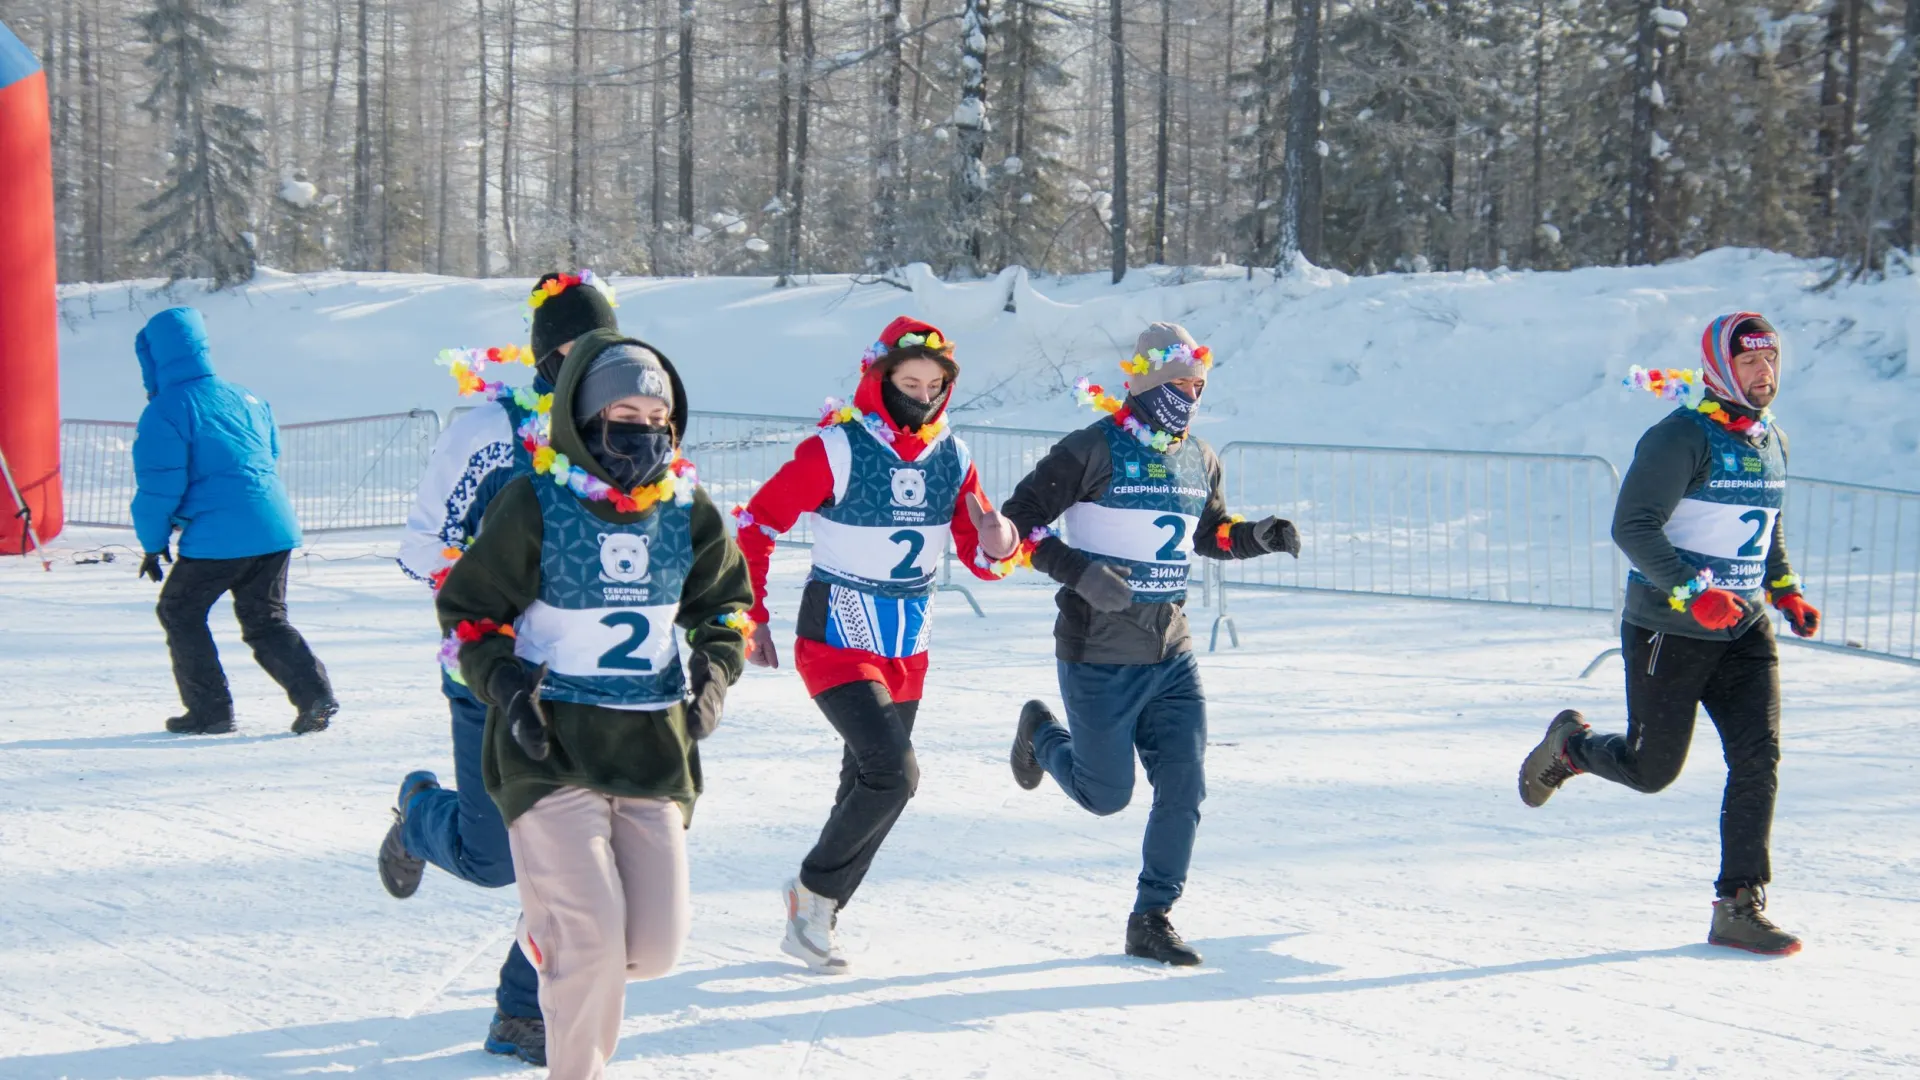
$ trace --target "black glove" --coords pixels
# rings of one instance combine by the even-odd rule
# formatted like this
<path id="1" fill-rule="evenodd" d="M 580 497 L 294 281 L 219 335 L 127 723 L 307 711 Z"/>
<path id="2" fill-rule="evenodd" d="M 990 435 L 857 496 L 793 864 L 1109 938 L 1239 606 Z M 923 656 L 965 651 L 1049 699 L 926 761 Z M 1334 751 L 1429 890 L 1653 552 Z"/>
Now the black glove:
<path id="1" fill-rule="evenodd" d="M 690 692 L 691 697 L 685 709 L 685 725 L 688 732 L 695 740 L 703 740 L 714 732 L 721 720 L 722 710 L 728 686 L 724 678 L 714 673 L 707 652 L 695 652 L 688 664 Z"/>
<path id="2" fill-rule="evenodd" d="M 546 672 L 544 664 L 537 672 L 531 672 L 517 660 L 499 665 L 489 677 L 488 691 L 496 705 L 501 708 L 511 734 L 523 752 L 534 761 L 545 761 L 552 750 L 546 717 L 536 697 L 536 691 Z"/>
<path id="3" fill-rule="evenodd" d="M 1128 581 L 1132 569 L 1094 560 L 1087 567 L 1072 587 L 1095 610 L 1107 613 L 1115 613 L 1126 610 L 1133 603 L 1133 594 Z"/>
<path id="4" fill-rule="evenodd" d="M 156 553 L 146 553 L 138 571 L 138 576 L 147 578 L 156 583 L 163 581 L 162 563 L 171 563 L 171 556 L 165 551 Z"/>
<path id="5" fill-rule="evenodd" d="M 1258 543 L 1268 553 L 1284 552 L 1298 559 L 1301 548 L 1300 538 L 1297 529 L 1290 521 L 1271 516 L 1254 523 L 1253 531 Z"/>

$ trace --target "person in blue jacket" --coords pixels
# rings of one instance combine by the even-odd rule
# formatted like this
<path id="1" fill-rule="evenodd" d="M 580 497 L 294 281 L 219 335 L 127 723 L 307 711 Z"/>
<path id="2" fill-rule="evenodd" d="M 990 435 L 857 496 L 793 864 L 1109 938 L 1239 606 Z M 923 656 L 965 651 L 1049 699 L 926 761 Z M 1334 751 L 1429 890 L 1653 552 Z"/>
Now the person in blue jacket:
<path id="1" fill-rule="evenodd" d="M 291 503 L 277 473 L 278 435 L 270 407 L 248 391 L 217 376 L 211 364 L 204 321 L 193 307 L 173 307 L 154 316 L 136 337 L 135 346 L 148 399 L 138 425 L 133 455 L 137 488 L 131 513 L 144 555 L 139 574 L 161 583 L 163 562 L 171 562 L 156 612 L 166 634 L 175 678 L 186 713 L 166 720 L 167 731 L 183 734 L 226 733 L 234 729 L 232 697 L 206 617 L 220 594 L 232 593 L 234 613 L 256 661 L 285 691 L 298 712 L 291 728 L 297 735 L 325 729 L 339 709 L 326 670 L 287 618 L 286 591 L 290 553 L 303 540 Z M 175 530 L 179 530 L 178 559 L 168 554 Z"/>

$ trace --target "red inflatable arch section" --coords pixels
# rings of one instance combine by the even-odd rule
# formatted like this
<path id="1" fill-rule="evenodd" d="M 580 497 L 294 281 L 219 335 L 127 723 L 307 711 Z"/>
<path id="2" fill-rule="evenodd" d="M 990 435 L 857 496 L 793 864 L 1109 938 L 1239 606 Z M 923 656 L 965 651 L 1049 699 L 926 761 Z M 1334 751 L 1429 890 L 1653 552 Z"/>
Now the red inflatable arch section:
<path id="1" fill-rule="evenodd" d="M 61 488 L 55 244 L 48 102 L 44 72 L 34 54 L 0 22 L 0 164 L 0 284 L 0 449 L 22 494 L 34 528 L 41 540 L 50 540 L 64 525 Z M 26 549 L 26 526 L 6 485 L 0 481 L 0 554 L 20 554 Z"/>

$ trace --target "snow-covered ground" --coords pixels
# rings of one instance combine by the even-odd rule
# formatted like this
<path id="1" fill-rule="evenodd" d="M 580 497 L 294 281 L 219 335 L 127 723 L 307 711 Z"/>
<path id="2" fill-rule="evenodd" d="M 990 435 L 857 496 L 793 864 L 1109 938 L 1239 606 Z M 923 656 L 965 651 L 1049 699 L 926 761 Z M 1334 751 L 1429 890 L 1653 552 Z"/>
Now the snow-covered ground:
<path id="1" fill-rule="evenodd" d="M 1920 330 L 1920 278 L 1819 289 L 1826 265 L 1759 251 L 1724 250 L 1660 266 L 1549 273 L 1479 271 L 1352 278 L 1318 270 L 1276 283 L 1266 271 L 1144 269 L 1114 287 L 1101 275 L 1039 280 L 1014 270 L 993 281 L 945 285 L 917 266 L 903 274 L 909 289 L 829 275 L 780 291 L 767 278 L 615 279 L 623 328 L 655 343 L 678 362 L 696 410 L 811 415 L 825 396 L 849 392 L 863 347 L 893 315 L 910 312 L 943 326 L 959 343 L 963 371 L 955 416 L 962 422 L 1063 429 L 1087 422 L 1069 389 L 1082 374 L 1116 386 L 1118 362 L 1147 321 L 1185 322 L 1221 358 L 1199 427 L 1209 439 L 1598 454 L 1624 467 L 1641 432 L 1667 408 L 1619 385 L 1630 365 L 1698 367 L 1700 331 L 1712 316 L 1746 307 L 1768 313 L 1787 336 L 1787 362 L 1778 412 L 1792 435 L 1796 474 L 1920 489 L 1920 360 L 1909 359 Z M 524 342 L 526 279 L 466 280 L 419 275 L 329 273 L 294 276 L 264 270 L 250 286 L 210 296 L 193 283 L 161 291 L 158 281 L 61 287 L 62 413 L 69 417 L 131 421 L 143 402 L 130 342 L 147 316 L 175 302 L 204 308 L 220 369 L 272 401 L 283 423 L 456 405 L 452 381 L 432 363 L 441 348 Z"/>
<path id="2" fill-rule="evenodd" d="M 1614 635 L 1604 616 L 1309 594 L 1234 595 L 1244 648 L 1202 658 L 1211 702 L 1210 798 L 1179 927 L 1208 955 L 1205 967 L 1176 973 L 1117 956 L 1147 799 L 1109 820 L 1082 814 L 1051 785 L 1021 793 L 1005 769 L 1006 738 L 1025 697 L 1054 697 L 1049 591 L 1031 578 L 977 589 L 987 620 L 946 597 L 918 739 L 923 785 L 844 923 L 858 974 L 839 982 L 806 976 L 778 952 L 778 888 L 810 843 L 831 797 L 839 745 L 790 672 L 748 674 L 703 753 L 708 785 L 691 836 L 697 920 L 683 964 L 667 979 L 631 986 L 616 1076 L 785 1078 L 1274 1077 L 1911 1077 L 1920 1073 L 1920 925 L 1912 887 L 1920 868 L 1920 669 L 1785 646 L 1785 731 L 1772 914 L 1808 941 L 1799 957 L 1769 961 L 1705 946 L 1722 767 L 1704 720 L 1692 768 L 1660 798 L 1577 777 L 1545 810 L 1526 811 L 1514 792 L 1515 765 L 1556 709 L 1576 704 L 1605 728 L 1623 720 L 1618 663 L 1583 683 L 1577 672 Z M 290 707 L 248 659 L 223 604 L 213 616 L 239 703 L 239 733 L 183 739 L 159 731 L 175 702 L 149 586 L 128 560 L 79 565 L 125 534 L 73 532 L 52 574 L 20 559 L 0 563 L 0 1073 L 9 1080 L 342 1074 L 418 1078 L 531 1075 L 478 1049 L 515 906 L 512 891 L 486 892 L 432 871 L 416 898 L 396 903 L 379 888 L 372 861 L 400 775 L 412 767 L 451 768 L 427 593 L 392 569 L 392 534 L 330 536 L 295 564 L 292 613 L 331 670 L 345 709 L 329 733 L 290 737 Z M 791 618 L 802 562 L 783 554 L 774 591 Z"/>

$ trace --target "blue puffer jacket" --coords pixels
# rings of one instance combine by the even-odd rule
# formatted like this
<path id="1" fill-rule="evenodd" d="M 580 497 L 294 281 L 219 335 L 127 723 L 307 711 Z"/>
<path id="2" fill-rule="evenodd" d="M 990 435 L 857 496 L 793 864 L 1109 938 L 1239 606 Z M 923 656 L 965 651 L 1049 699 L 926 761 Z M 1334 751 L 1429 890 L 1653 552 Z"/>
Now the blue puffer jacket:
<path id="1" fill-rule="evenodd" d="M 295 548 L 302 538 L 291 504 L 276 471 L 280 443 L 270 407 L 245 390 L 213 374 L 204 323 L 196 309 L 176 306 L 151 318 L 134 342 L 149 403 L 139 421 L 133 455 L 137 487 L 131 514 L 144 552 L 165 552 L 175 526 L 181 530 L 178 554 L 199 559 L 242 558 Z"/>

